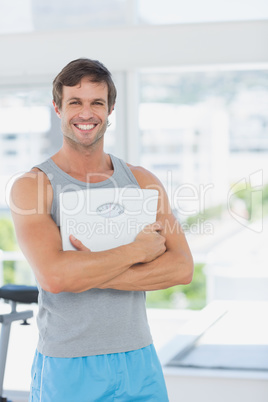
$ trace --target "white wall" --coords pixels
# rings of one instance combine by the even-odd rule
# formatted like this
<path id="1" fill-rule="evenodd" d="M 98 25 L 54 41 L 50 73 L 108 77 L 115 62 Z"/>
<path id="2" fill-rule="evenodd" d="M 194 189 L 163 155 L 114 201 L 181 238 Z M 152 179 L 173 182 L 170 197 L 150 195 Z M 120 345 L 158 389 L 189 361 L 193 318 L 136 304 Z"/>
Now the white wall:
<path id="1" fill-rule="evenodd" d="M 0 35 L 0 52 L 1 56 L 0 71 L 0 85 L 5 86 L 20 84 L 49 82 L 67 62 L 79 57 L 86 57 L 100 59 L 111 71 L 126 71 L 150 67 L 181 67 L 206 65 L 253 64 L 268 65 L 268 21 L 257 21 L 253 22 L 236 22 L 150 26 L 132 26 L 117 28 L 108 28 L 83 31 L 71 31 L 27 33 L 21 34 Z"/>

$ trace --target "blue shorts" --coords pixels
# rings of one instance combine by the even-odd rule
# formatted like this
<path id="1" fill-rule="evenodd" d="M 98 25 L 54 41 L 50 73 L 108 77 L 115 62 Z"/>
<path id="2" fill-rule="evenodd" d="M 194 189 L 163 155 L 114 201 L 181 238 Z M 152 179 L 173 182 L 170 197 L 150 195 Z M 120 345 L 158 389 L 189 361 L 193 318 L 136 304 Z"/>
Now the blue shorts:
<path id="1" fill-rule="evenodd" d="M 32 370 L 32 380 L 30 397 L 29 402 L 102 402 L 116 401 L 125 402 L 129 401 L 133 402 L 137 401 L 156 402 L 168 402 L 167 391 L 160 363 L 153 345 L 147 347 L 129 352 L 73 358 L 60 358 L 48 357 L 36 352 L 33 363 Z"/>

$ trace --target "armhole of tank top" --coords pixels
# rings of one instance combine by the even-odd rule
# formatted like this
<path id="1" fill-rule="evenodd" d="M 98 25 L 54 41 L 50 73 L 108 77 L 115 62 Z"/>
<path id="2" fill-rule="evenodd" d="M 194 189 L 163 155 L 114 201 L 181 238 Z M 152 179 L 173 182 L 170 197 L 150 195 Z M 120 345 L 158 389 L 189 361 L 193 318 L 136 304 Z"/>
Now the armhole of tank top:
<path id="1" fill-rule="evenodd" d="M 126 174 L 133 184 L 134 184 L 140 188 L 140 186 L 134 175 L 131 170 L 128 166 L 124 160 L 117 158 L 117 162 L 119 165 L 120 163 L 123 168 Z M 114 162 L 115 156 L 114 158 L 113 156 L 113 164 Z"/>
<path id="2" fill-rule="evenodd" d="M 52 202 L 50 214 L 52 215 L 55 214 L 56 210 L 55 212 L 55 193 L 52 182 L 51 181 L 49 177 L 50 172 L 47 171 L 47 169 L 43 168 L 41 163 L 41 165 L 36 165 L 32 167 L 37 169 L 46 175 L 50 183 L 52 190 Z"/>

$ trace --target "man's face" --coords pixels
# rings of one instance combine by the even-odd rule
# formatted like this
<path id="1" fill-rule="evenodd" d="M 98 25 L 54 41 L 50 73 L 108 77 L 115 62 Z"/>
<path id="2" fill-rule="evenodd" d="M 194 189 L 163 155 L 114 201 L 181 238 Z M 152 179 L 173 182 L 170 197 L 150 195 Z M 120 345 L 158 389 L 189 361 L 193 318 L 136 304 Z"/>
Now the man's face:
<path id="1" fill-rule="evenodd" d="M 54 107 L 57 114 L 61 119 L 61 123 L 62 131 L 66 141 L 67 141 L 73 145 L 78 144 L 87 147 L 94 145 L 92 144 L 100 143 L 107 128 L 109 112 L 108 105 L 108 88 L 106 83 L 95 83 L 91 82 L 89 77 L 84 77 L 78 85 L 71 87 L 63 85 L 62 106 L 60 110 L 54 103 Z"/>

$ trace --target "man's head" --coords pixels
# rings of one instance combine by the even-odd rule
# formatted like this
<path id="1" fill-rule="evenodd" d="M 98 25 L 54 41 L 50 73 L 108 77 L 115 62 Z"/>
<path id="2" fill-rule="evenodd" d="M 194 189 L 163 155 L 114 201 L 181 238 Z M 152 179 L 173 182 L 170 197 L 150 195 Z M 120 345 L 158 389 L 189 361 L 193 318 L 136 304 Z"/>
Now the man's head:
<path id="1" fill-rule="evenodd" d="M 116 100 L 116 96 L 117 94 L 115 86 L 109 71 L 103 64 L 98 61 L 85 58 L 81 58 L 68 63 L 56 77 L 53 82 L 53 100 L 60 110 L 62 106 L 62 100 L 63 86 L 74 86 L 80 83 L 81 79 L 87 76 L 91 82 L 96 83 L 106 83 L 108 90 L 108 103 L 109 113 L 111 112 Z"/>

